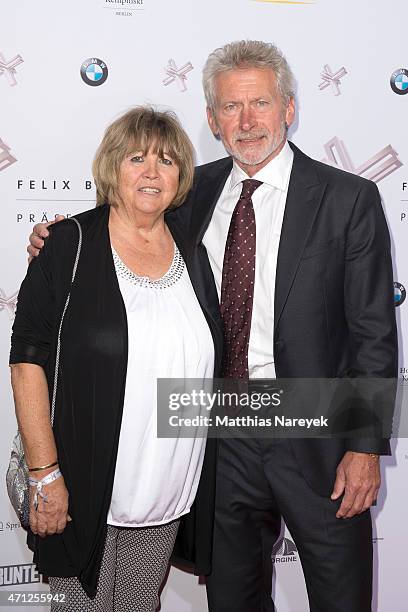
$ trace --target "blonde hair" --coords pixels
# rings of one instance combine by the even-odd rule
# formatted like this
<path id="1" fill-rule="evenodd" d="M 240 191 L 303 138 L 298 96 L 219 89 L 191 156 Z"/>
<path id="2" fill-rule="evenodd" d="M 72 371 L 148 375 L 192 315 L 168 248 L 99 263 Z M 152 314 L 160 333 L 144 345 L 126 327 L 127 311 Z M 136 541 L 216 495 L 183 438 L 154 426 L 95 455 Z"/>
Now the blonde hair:
<path id="1" fill-rule="evenodd" d="M 246 68 L 255 68 L 272 69 L 276 77 L 277 87 L 285 107 L 295 95 L 295 79 L 291 69 L 286 59 L 281 52 L 275 45 L 261 41 L 247 40 L 240 40 L 225 45 L 214 50 L 208 57 L 203 70 L 203 87 L 207 105 L 211 110 L 215 111 L 216 95 L 214 82 L 216 76 L 221 72 Z"/>
<path id="2" fill-rule="evenodd" d="M 191 142 L 175 114 L 170 111 L 158 111 L 149 106 L 137 106 L 127 112 L 112 123 L 106 130 L 101 143 L 96 153 L 92 168 L 97 194 L 97 206 L 107 203 L 117 205 L 120 201 L 118 190 L 118 184 L 120 165 L 124 158 L 131 152 L 140 151 L 145 154 L 154 146 L 154 152 L 161 156 L 165 153 L 171 157 L 179 168 L 179 185 L 177 193 L 169 208 L 175 208 L 183 202 L 192 186 L 194 173 L 194 151 Z"/>

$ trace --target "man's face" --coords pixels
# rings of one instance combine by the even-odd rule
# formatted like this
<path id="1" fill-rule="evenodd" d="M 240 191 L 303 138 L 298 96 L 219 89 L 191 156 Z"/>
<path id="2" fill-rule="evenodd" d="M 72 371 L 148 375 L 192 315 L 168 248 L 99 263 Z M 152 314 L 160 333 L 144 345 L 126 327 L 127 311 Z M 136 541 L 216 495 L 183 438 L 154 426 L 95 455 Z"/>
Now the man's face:
<path id="1" fill-rule="evenodd" d="M 219 136 L 228 152 L 248 175 L 252 176 L 278 154 L 286 141 L 286 127 L 292 124 L 295 114 L 294 102 L 292 98 L 286 108 L 278 91 L 274 72 L 270 69 L 244 68 L 221 72 L 215 78 L 215 110 L 207 109 L 208 122 L 213 133 Z"/>

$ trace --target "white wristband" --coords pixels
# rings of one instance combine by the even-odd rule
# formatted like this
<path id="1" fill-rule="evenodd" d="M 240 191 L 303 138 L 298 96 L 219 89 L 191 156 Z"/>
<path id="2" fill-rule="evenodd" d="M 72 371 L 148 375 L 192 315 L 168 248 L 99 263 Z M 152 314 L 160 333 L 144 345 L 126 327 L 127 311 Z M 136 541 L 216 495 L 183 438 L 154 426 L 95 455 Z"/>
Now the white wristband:
<path id="1" fill-rule="evenodd" d="M 46 504 L 48 500 L 47 497 L 42 490 L 44 485 L 47 485 L 53 482 L 62 476 L 62 474 L 59 468 L 57 468 L 42 479 L 38 480 L 30 476 L 29 479 L 29 485 L 37 488 L 36 490 L 33 502 L 33 505 L 36 511 L 38 508 L 38 497 L 41 497 Z"/>

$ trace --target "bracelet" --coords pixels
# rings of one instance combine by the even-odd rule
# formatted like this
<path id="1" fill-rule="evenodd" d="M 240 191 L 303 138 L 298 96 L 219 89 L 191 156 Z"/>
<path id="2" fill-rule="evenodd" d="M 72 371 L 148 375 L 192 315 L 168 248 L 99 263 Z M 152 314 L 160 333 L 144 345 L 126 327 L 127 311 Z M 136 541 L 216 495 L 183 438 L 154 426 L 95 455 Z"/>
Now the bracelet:
<path id="1" fill-rule="evenodd" d="M 39 496 L 43 499 L 44 503 L 47 503 L 48 501 L 47 495 L 44 494 L 42 490 L 44 485 L 47 485 L 53 482 L 62 476 L 60 469 L 58 468 L 44 477 L 40 481 L 30 476 L 29 479 L 29 485 L 37 488 L 34 496 L 33 505 L 36 512 L 38 508 Z"/>
<path id="2" fill-rule="evenodd" d="M 58 465 L 58 460 L 54 462 L 44 466 L 32 468 L 28 468 L 29 473 L 30 472 L 34 472 L 43 470 Z"/>
<path id="3" fill-rule="evenodd" d="M 368 456 L 371 457 L 375 458 L 379 458 L 379 455 L 377 454 L 372 453 L 368 453 Z"/>

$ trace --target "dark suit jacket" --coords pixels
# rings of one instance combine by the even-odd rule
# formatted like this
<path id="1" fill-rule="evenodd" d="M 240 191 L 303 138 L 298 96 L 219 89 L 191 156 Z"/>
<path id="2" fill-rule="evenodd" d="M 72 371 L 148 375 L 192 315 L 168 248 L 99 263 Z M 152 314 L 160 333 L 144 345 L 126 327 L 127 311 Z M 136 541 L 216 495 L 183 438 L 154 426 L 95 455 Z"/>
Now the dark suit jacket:
<path id="1" fill-rule="evenodd" d="M 389 235 L 377 186 L 372 182 L 312 160 L 290 142 L 294 157 L 280 241 L 276 277 L 274 319 L 274 349 L 276 376 L 282 378 L 382 377 L 391 378 L 397 377 L 397 339 Z M 217 294 L 202 239 L 232 166 L 231 157 L 197 167 L 194 187 L 186 203 L 178 210 L 168 215 L 170 224 L 172 215 L 186 234 L 187 259 L 193 262 L 190 271 L 213 319 L 219 318 Z M 389 440 L 377 439 L 322 439 L 292 439 L 292 445 L 304 475 L 311 486 L 325 496 L 331 492 L 338 463 L 346 450 L 390 454 Z"/>

